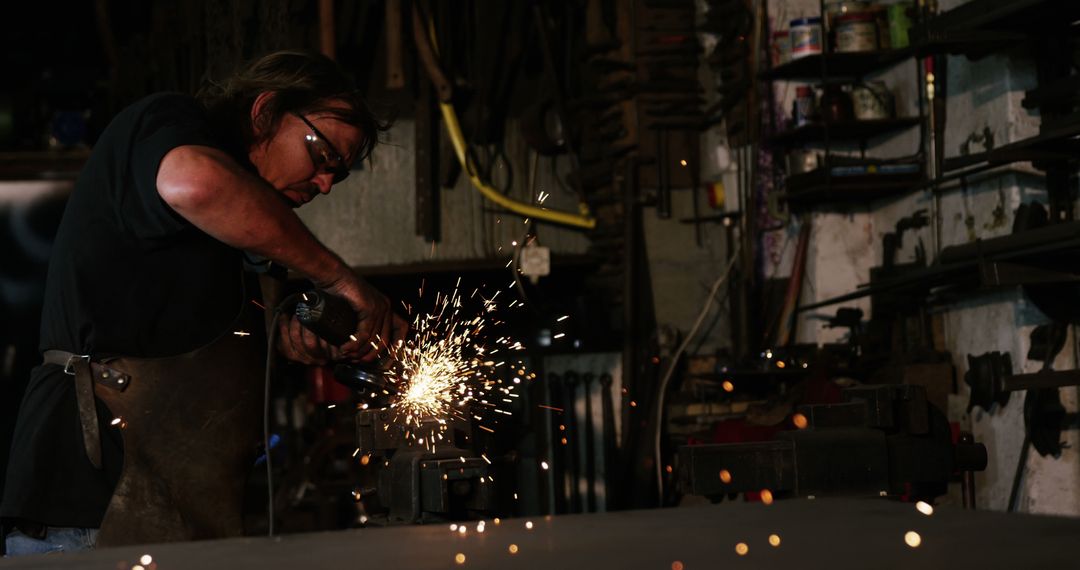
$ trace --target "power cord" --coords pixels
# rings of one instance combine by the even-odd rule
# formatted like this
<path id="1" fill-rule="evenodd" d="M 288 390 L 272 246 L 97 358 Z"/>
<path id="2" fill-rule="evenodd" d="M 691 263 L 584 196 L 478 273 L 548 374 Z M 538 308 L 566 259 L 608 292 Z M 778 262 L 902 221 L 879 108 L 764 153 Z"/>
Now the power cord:
<path id="1" fill-rule="evenodd" d="M 663 505 L 664 494 L 661 462 L 661 435 L 664 412 L 664 403 L 668 384 L 681 356 L 699 329 L 710 309 L 720 287 L 728 278 L 741 251 L 741 242 L 736 248 L 723 274 L 716 280 L 711 288 L 704 305 L 696 321 L 672 357 L 669 365 L 659 387 L 657 411 L 657 420 L 655 428 L 654 450 L 659 504 Z"/>
<path id="2" fill-rule="evenodd" d="M 276 309 L 267 335 L 268 339 L 265 371 L 263 414 L 263 433 L 268 493 L 268 536 L 272 537 L 274 533 L 274 511 L 272 465 L 270 442 L 270 399 L 271 369 L 277 336 L 278 321 L 283 312 L 282 308 L 285 303 L 281 303 Z"/>

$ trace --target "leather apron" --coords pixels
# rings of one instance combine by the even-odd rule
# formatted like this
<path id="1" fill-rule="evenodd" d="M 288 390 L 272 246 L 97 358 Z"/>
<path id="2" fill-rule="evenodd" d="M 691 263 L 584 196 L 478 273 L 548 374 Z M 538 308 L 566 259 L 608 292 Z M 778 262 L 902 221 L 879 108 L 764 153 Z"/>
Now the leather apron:
<path id="1" fill-rule="evenodd" d="M 263 440 L 262 425 L 266 348 L 266 311 L 245 293 L 245 304 L 231 326 L 212 342 L 182 355 L 158 358 L 121 357 L 74 363 L 77 386 L 82 367 L 94 375 L 95 395 L 108 406 L 116 424 L 100 429 L 121 429 L 124 452 L 122 472 L 97 537 L 98 547 L 220 538 L 242 535 L 243 490 Z"/>

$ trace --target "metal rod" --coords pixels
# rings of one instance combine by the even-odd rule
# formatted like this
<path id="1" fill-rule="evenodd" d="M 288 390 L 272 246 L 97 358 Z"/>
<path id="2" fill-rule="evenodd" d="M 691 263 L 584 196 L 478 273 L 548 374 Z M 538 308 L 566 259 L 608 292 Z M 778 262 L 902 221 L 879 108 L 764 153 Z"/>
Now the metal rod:
<path id="1" fill-rule="evenodd" d="M 961 487 L 962 491 L 962 500 L 964 509 L 971 510 L 976 510 L 976 495 L 974 471 L 968 470 L 964 470 L 962 473 Z M 972 434 L 964 432 L 959 436 L 959 444 L 974 444 L 974 438 Z"/>
<path id="2" fill-rule="evenodd" d="M 1021 487 L 1031 444 L 1030 436 L 1026 435 L 1025 436 L 1012 483 L 1008 505 L 1007 512 L 1016 512 Z"/>

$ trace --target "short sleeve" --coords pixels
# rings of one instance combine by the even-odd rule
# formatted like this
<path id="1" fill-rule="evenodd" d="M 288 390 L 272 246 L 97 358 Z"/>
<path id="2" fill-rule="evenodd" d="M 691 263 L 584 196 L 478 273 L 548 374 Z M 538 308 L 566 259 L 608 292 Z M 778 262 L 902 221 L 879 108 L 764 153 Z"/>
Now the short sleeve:
<path id="1" fill-rule="evenodd" d="M 156 180 L 160 164 L 165 155 L 177 147 L 189 145 L 207 146 L 221 148 L 221 144 L 213 134 L 202 109 L 191 97 L 179 94 L 159 96 L 149 103 L 143 113 L 131 143 L 129 170 L 133 184 L 134 195 L 123 201 L 125 223 L 137 236 L 149 238 L 166 236 L 187 228 L 190 224 L 178 214 L 163 200 L 158 192 Z"/>

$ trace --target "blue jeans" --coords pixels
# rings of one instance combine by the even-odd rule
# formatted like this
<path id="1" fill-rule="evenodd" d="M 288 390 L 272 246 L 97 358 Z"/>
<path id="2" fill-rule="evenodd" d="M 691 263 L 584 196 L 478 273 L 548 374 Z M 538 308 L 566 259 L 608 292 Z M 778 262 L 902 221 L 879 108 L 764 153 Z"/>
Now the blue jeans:
<path id="1" fill-rule="evenodd" d="M 47 554 L 94 549 L 98 529 L 48 527 L 46 532 L 46 536 L 41 540 L 30 537 L 17 530 L 13 530 L 6 538 L 6 556 L 16 556 L 36 554 Z"/>

